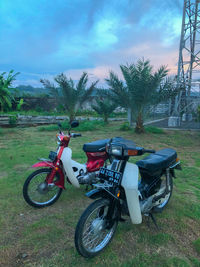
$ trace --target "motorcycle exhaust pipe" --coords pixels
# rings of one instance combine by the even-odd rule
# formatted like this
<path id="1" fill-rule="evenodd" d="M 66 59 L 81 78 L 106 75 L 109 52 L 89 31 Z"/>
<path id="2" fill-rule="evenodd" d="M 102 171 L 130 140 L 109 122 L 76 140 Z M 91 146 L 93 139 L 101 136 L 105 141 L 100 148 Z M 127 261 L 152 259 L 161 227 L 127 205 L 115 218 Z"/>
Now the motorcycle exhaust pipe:
<path id="1" fill-rule="evenodd" d="M 165 191 L 161 194 L 157 196 L 154 197 L 152 201 L 154 203 L 161 199 L 162 198 L 164 198 L 170 191 L 170 179 L 169 181 L 170 175 L 170 170 L 168 169 L 166 169 L 166 187 Z"/>

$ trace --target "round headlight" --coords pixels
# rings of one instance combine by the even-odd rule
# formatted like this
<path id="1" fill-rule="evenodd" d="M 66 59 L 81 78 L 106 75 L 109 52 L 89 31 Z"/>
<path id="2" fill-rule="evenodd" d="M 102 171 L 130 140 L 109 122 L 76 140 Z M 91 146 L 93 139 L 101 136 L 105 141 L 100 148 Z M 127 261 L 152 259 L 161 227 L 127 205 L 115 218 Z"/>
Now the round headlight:
<path id="1" fill-rule="evenodd" d="M 111 146 L 111 154 L 115 156 L 122 156 L 122 147 L 120 146 L 113 146 L 115 145 Z"/>

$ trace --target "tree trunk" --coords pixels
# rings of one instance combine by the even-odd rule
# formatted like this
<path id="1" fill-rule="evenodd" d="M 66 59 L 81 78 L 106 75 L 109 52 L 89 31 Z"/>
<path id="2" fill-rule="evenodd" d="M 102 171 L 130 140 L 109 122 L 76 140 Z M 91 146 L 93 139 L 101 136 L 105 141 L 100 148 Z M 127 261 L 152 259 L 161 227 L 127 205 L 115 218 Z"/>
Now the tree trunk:
<path id="1" fill-rule="evenodd" d="M 108 116 L 106 115 L 104 115 L 104 121 L 107 125 L 108 121 Z"/>
<path id="2" fill-rule="evenodd" d="M 127 113 L 128 121 L 130 126 L 133 126 L 133 118 L 132 109 L 130 108 L 128 108 Z"/>
<path id="3" fill-rule="evenodd" d="M 142 114 L 143 113 L 139 112 L 137 117 L 136 124 L 135 132 L 139 134 L 144 133 L 145 132 L 143 122 Z"/>
<path id="4" fill-rule="evenodd" d="M 69 119 L 70 123 L 75 119 L 75 114 L 74 113 L 70 113 L 69 115 Z"/>

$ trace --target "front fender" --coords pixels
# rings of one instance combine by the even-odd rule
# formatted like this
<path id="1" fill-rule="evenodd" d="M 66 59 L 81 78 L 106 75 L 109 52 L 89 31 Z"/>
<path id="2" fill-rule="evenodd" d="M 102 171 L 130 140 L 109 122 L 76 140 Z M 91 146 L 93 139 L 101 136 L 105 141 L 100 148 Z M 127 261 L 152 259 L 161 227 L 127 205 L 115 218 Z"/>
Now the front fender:
<path id="1" fill-rule="evenodd" d="M 62 169 L 61 170 L 58 166 L 55 171 L 55 166 L 53 165 L 51 161 L 41 161 L 43 162 L 38 162 L 31 166 L 34 168 L 43 167 L 47 167 L 52 169 L 51 174 L 50 172 L 49 179 L 49 180 L 53 180 L 55 174 L 53 173 L 52 172 L 53 171 L 58 173 L 60 178 L 59 180 L 55 182 L 55 185 L 63 189 L 65 189 L 65 185 L 64 187 L 65 182 L 64 175 Z M 51 183 L 51 181 L 47 181 L 47 183 Z"/>
<path id="2" fill-rule="evenodd" d="M 32 168 L 45 167 L 49 167 L 54 168 L 54 166 L 52 162 L 50 161 L 40 161 L 42 162 L 38 162 L 33 165 L 32 164 Z"/>
<path id="3" fill-rule="evenodd" d="M 90 191 L 85 194 L 88 198 L 94 199 L 103 198 L 109 198 L 111 197 L 110 194 L 105 191 L 106 190 L 100 189 L 94 189 Z"/>
<path id="4" fill-rule="evenodd" d="M 121 184 L 123 187 L 125 191 L 128 207 L 131 220 L 133 224 L 140 224 L 142 221 L 141 211 L 139 202 L 138 189 L 138 175 L 139 173 L 138 166 L 134 164 L 127 162 L 126 165 L 123 175 L 122 184 Z"/>

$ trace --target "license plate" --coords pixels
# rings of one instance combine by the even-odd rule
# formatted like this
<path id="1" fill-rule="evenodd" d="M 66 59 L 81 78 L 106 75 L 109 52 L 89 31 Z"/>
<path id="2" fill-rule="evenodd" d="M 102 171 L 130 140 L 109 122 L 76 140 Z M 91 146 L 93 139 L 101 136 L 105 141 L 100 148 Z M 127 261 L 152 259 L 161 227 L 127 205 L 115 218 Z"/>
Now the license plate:
<path id="1" fill-rule="evenodd" d="M 114 185 L 118 185 L 121 179 L 122 175 L 120 172 L 118 172 L 104 168 L 100 168 L 99 174 L 99 178 L 101 178 L 108 181 L 110 183 L 108 184 Z"/>

